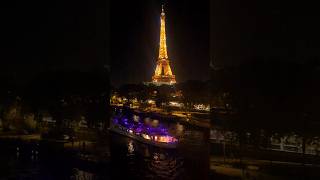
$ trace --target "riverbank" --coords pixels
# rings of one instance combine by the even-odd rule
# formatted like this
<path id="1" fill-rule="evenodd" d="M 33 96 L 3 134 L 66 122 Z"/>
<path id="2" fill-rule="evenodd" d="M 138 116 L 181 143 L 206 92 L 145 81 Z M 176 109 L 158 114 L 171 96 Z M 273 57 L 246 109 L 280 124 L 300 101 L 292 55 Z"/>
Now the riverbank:
<path id="1" fill-rule="evenodd" d="M 37 133 L 38 134 L 20 134 L 4 133 L 0 133 L 0 139 L 5 139 L 20 140 L 35 140 L 40 141 L 41 139 L 41 134 Z"/>
<path id="2" fill-rule="evenodd" d="M 201 115 L 208 116 L 211 114 L 207 113 L 194 112 L 178 111 L 173 111 L 169 113 L 167 112 L 157 110 L 153 111 L 151 110 L 145 111 L 141 109 L 136 109 L 132 111 L 138 115 L 149 116 L 152 118 L 160 118 L 163 120 L 175 120 L 182 123 L 186 125 L 194 126 L 200 128 L 204 128 L 209 129 L 211 125 L 210 124 L 210 119 L 208 118 L 198 118 L 195 116 L 200 114 Z"/>
<path id="3" fill-rule="evenodd" d="M 286 161 L 275 161 L 260 159 L 256 159 L 244 158 L 240 159 L 224 158 L 220 156 L 210 156 L 210 170 L 217 174 L 221 174 L 226 176 L 251 179 L 293 179 L 301 177 L 309 177 L 312 179 L 320 179 L 320 174 L 318 173 L 320 169 L 320 165 L 312 164 L 306 164 L 294 162 Z M 291 169 L 291 171 L 287 171 L 287 169 Z"/>
<path id="4" fill-rule="evenodd" d="M 109 138 L 109 134 L 108 132 L 100 133 L 102 132 L 81 131 L 76 133 L 76 137 L 78 137 L 74 140 L 68 139 L 45 138 L 42 137 L 40 133 L 30 134 L 17 134 L 13 132 L 1 133 L 0 134 L 0 139 L 3 141 L 9 141 L 16 142 L 14 141 L 25 142 L 31 142 L 44 143 L 51 146 L 57 146 L 61 147 L 64 151 L 75 152 L 89 153 L 106 152 L 103 154 L 110 154 L 107 147 L 109 146 L 109 144 L 107 140 Z M 101 141 L 104 140 L 106 141 Z"/>
<path id="5" fill-rule="evenodd" d="M 258 179 L 288 179 L 302 177 L 310 177 L 310 179 L 319 179 L 320 177 L 319 170 L 320 172 L 320 156 L 287 152 L 276 151 L 265 149 L 261 149 L 250 147 L 240 149 L 240 147 L 236 146 L 232 146 L 220 144 L 214 143 L 216 144 L 211 144 L 210 166 L 210 170 L 224 175 L 229 175 L 233 177 L 242 178 L 247 178 L 247 173 L 251 177 Z"/>
<path id="6" fill-rule="evenodd" d="M 41 134 L 16 134 L 12 132 L 4 133 L 0 134 L 0 139 L 2 143 L 7 143 L 11 146 L 15 146 L 14 151 L 19 154 L 24 151 L 26 151 L 26 147 L 36 145 L 30 153 L 33 155 L 36 151 L 38 156 L 39 151 L 43 152 L 40 154 L 68 154 L 72 161 L 79 163 L 83 166 L 95 166 L 103 164 L 108 164 L 110 159 L 110 152 L 109 143 L 107 140 L 109 137 L 108 133 L 103 133 L 103 138 L 101 133 L 95 133 L 88 131 L 81 131 L 76 134 L 77 138 L 74 140 L 69 139 L 43 138 L 42 139 Z"/>

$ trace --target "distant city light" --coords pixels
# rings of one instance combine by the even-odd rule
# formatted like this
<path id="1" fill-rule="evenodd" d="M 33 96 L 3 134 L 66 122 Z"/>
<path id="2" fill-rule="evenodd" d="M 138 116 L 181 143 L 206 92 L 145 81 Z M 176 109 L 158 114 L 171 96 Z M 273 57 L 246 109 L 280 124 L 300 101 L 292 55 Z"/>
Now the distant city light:
<path id="1" fill-rule="evenodd" d="M 209 111 L 210 111 L 210 105 L 199 104 L 195 104 L 194 107 L 194 109 L 198 110 Z"/>
<path id="2" fill-rule="evenodd" d="M 155 101 L 153 100 L 147 100 L 147 103 L 150 104 L 155 104 Z"/>
<path id="3" fill-rule="evenodd" d="M 178 107 L 182 107 L 185 105 L 182 103 L 171 101 L 170 103 L 169 101 L 169 106 Z"/>

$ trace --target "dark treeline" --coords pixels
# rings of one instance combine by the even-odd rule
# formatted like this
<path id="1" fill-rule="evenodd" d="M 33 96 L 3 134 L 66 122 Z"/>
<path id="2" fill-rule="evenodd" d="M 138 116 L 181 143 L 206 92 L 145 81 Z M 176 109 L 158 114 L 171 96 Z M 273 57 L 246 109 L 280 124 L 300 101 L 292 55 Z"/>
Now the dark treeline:
<path id="1" fill-rule="evenodd" d="M 62 125 L 66 120 L 73 121 L 80 121 L 82 115 L 87 119 L 89 127 L 99 122 L 107 122 L 109 97 L 109 83 L 108 74 L 105 72 L 65 72 L 57 71 L 55 72 L 50 72 L 40 73 L 29 82 L 23 85 L 10 82 L 1 87 L 1 116 L 4 126 L 4 130 L 7 129 L 6 125 L 16 126 L 23 121 L 25 115 L 30 113 L 34 115 L 36 121 L 41 121 L 44 114 L 48 114 L 56 120 L 58 126 Z M 15 116 L 9 118 L 5 115 L 13 109 L 17 111 Z"/>
<path id="2" fill-rule="evenodd" d="M 211 88 L 210 85 L 210 81 L 191 80 L 179 83 L 178 83 L 173 86 L 166 85 L 156 86 L 151 84 L 145 85 L 147 84 L 125 84 L 117 88 L 113 87 L 113 91 L 119 93 L 119 95 L 131 99 L 136 98 L 139 100 L 145 101 L 149 99 L 154 99 L 158 105 L 162 103 L 166 103 L 170 101 L 176 101 L 183 102 L 187 107 L 187 104 L 195 104 L 199 103 L 210 104 L 210 100 L 209 96 Z M 174 95 L 179 96 L 178 98 Z"/>
<path id="3" fill-rule="evenodd" d="M 320 113 L 318 109 L 320 100 L 320 86 L 318 82 L 320 81 L 320 60 L 311 60 L 304 63 L 297 63 L 286 61 L 280 60 L 257 60 L 245 63 L 237 67 L 217 68 L 212 71 L 212 93 L 214 106 L 221 106 L 230 111 L 226 118 L 219 118 L 218 111 L 213 110 L 213 124 L 222 126 L 223 128 L 252 132 L 262 129 L 272 132 L 285 133 L 295 132 L 301 135 L 314 135 L 319 134 L 318 128 L 320 127 Z"/>

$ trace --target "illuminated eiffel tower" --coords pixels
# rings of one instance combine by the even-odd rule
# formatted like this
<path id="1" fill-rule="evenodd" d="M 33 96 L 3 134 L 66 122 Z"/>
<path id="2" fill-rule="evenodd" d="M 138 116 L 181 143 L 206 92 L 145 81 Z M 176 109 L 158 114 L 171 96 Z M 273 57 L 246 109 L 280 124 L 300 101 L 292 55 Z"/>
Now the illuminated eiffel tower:
<path id="1" fill-rule="evenodd" d="M 152 81 L 153 83 L 159 85 L 163 84 L 167 84 L 171 85 L 176 83 L 175 77 L 176 76 L 172 74 L 171 68 L 169 62 L 167 51 L 166 39 L 165 24 L 165 14 L 164 9 L 162 4 L 161 20 L 160 35 L 160 39 L 159 56 L 157 62 L 157 64 L 154 75 L 153 74 Z"/>

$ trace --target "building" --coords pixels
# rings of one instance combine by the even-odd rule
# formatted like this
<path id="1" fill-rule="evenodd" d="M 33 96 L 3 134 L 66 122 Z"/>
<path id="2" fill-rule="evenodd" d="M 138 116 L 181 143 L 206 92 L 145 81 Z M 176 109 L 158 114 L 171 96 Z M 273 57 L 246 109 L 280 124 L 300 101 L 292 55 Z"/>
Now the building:
<path id="1" fill-rule="evenodd" d="M 160 20 L 161 20 L 160 33 L 160 37 L 159 56 L 157 62 L 157 64 L 154 75 L 152 77 L 152 83 L 156 85 L 160 85 L 164 84 L 171 85 L 176 83 L 175 75 L 173 75 L 170 65 L 170 63 L 167 52 L 166 36 L 165 25 L 165 14 L 163 6 L 162 5 L 162 10 Z"/>

